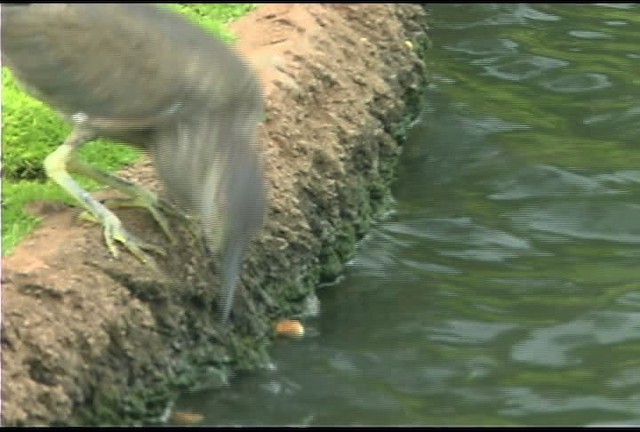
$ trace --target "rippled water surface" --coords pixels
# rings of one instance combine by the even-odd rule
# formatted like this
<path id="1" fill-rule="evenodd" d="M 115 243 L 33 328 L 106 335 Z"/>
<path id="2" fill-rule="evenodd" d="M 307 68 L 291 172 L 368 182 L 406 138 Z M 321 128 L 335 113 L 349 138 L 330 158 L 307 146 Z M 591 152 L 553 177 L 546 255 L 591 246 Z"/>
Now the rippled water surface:
<path id="1" fill-rule="evenodd" d="M 432 46 L 428 51 L 429 85 L 420 121 L 412 131 L 394 193 L 397 202 L 392 213 L 362 241 L 340 284 L 321 290 L 322 316 L 305 324 L 317 335 L 298 341 L 279 341 L 272 351 L 277 369 L 238 377 L 227 390 L 192 394 L 178 402 L 179 407 L 204 412 L 208 424 L 308 424 L 315 425 L 464 424 L 579 425 L 640 423 L 640 4 L 500 5 L 429 5 Z"/>

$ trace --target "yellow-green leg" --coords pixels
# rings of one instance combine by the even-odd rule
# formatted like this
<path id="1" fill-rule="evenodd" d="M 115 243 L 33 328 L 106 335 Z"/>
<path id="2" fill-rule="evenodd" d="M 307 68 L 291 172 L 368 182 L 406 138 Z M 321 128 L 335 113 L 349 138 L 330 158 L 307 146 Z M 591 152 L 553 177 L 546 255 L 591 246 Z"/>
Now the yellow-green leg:
<path id="1" fill-rule="evenodd" d="M 131 253 L 144 263 L 155 268 L 155 262 L 142 251 L 149 250 L 164 254 L 161 249 L 137 238 L 125 230 L 119 218 L 77 184 L 69 174 L 67 170 L 68 164 L 74 159 L 76 150 L 87 142 L 95 138 L 94 132 L 80 128 L 76 128 L 60 147 L 52 153 L 45 159 L 44 166 L 48 176 L 72 196 L 81 203 L 84 208 L 103 225 L 105 242 L 111 253 L 114 257 L 118 257 L 119 253 L 114 241 L 122 243 Z"/>
<path id="2" fill-rule="evenodd" d="M 149 211 L 155 220 L 172 243 L 176 243 L 175 237 L 169 227 L 169 222 L 163 213 L 170 214 L 184 219 L 186 217 L 183 213 L 168 202 L 159 198 L 153 193 L 140 186 L 135 184 L 115 175 L 104 172 L 89 165 L 79 159 L 72 154 L 67 164 L 68 171 L 80 174 L 129 195 L 127 198 L 112 198 L 104 201 L 107 207 L 111 208 L 130 207 L 142 207 Z"/>

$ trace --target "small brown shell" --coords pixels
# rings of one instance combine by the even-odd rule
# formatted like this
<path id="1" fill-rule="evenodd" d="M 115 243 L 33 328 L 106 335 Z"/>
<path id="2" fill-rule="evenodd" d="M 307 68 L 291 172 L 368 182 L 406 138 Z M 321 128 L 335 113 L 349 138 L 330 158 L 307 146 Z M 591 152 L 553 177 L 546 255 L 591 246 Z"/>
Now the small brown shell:
<path id="1" fill-rule="evenodd" d="M 298 338 L 304 336 L 304 327 L 299 321 L 295 320 L 284 320 L 277 323 L 276 328 L 276 333 L 281 336 L 294 337 Z"/>
<path id="2" fill-rule="evenodd" d="M 200 413 L 181 411 L 173 411 L 169 418 L 169 422 L 175 424 L 184 425 L 188 425 L 200 423 L 204 420 L 204 415 Z"/>

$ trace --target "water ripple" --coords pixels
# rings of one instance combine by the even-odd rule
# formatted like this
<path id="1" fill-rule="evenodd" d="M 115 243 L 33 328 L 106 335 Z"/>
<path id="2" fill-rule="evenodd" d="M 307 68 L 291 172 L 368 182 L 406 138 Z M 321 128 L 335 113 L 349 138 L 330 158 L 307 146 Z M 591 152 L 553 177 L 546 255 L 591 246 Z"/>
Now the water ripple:
<path id="1" fill-rule="evenodd" d="M 519 44 L 512 40 L 508 39 L 502 39 L 487 38 L 483 39 L 460 40 L 456 45 L 447 45 L 442 48 L 456 52 L 462 52 L 471 55 L 480 55 L 484 56 L 489 55 L 505 55 L 517 53 Z"/>
<path id="2" fill-rule="evenodd" d="M 622 202 L 615 202 L 602 205 L 592 202 L 563 202 L 561 203 L 549 203 L 543 208 L 526 207 L 511 216 L 514 225 L 532 230 L 564 235 L 578 239 L 601 240 L 620 243 L 640 243 L 640 205 Z"/>
<path id="3" fill-rule="evenodd" d="M 541 75 L 544 71 L 560 68 L 569 65 L 568 61 L 547 57 L 530 55 L 523 58 L 506 63 L 484 67 L 486 74 L 501 79 L 511 81 L 521 81 Z"/>
<path id="4" fill-rule="evenodd" d="M 637 409 L 640 399 L 638 396 L 632 396 L 625 398 L 618 398 L 592 395 L 584 396 L 574 396 L 570 397 L 554 396 L 550 397 L 541 395 L 531 389 L 522 387 L 512 387 L 504 391 L 511 407 L 499 410 L 502 414 L 510 416 L 518 416 L 529 415 L 533 413 L 554 413 L 576 411 L 591 411 L 602 412 L 607 411 L 627 414 L 632 413 L 637 413 Z"/>
<path id="5" fill-rule="evenodd" d="M 430 339 L 434 341 L 461 344 L 481 344 L 490 342 L 501 334 L 516 327 L 516 325 L 503 323 L 489 323 L 459 320 L 449 320 L 432 329 Z"/>
<path id="6" fill-rule="evenodd" d="M 595 40 L 596 39 L 610 39 L 614 38 L 610 35 L 602 32 L 595 31 L 581 30 L 572 30 L 567 33 L 571 35 L 578 38 Z"/>
<path id="7" fill-rule="evenodd" d="M 540 85 L 544 88 L 559 93 L 576 93 L 587 92 L 607 88 L 613 86 L 607 75 L 599 73 L 580 73 L 561 76 L 552 80 L 541 81 Z"/>
<path id="8" fill-rule="evenodd" d="M 602 177 L 581 175 L 558 167 L 547 165 L 532 165 L 512 173 L 506 178 L 501 178 L 493 182 L 494 188 L 500 190 L 489 195 L 488 198 L 495 200 L 514 200 L 537 197 L 549 197 L 578 194 L 582 196 L 617 194 L 624 191 L 607 188 L 601 184 Z"/>
<path id="9" fill-rule="evenodd" d="M 640 340 L 640 312 L 620 312 L 605 311 L 591 314 L 589 318 L 583 318 L 549 327 L 537 329 L 530 332 L 528 339 L 515 344 L 512 350 L 511 355 L 514 360 L 536 365 L 559 367 L 573 366 L 581 364 L 584 360 L 577 352 L 576 348 L 593 344 L 606 345 L 627 341 Z"/>

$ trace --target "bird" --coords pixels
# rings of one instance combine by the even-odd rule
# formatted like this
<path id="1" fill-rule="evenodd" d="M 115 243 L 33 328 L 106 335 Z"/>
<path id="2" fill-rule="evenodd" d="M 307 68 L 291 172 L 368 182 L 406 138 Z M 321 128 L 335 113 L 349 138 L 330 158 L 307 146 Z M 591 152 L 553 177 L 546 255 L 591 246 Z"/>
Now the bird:
<path id="1" fill-rule="evenodd" d="M 1 59 L 28 93 L 50 106 L 72 125 L 71 133 L 44 161 L 45 172 L 102 224 L 106 246 L 114 257 L 118 257 L 118 242 L 143 262 L 154 266 L 154 261 L 145 251 L 164 252 L 129 233 L 115 214 L 81 187 L 71 176 L 71 172 L 92 178 L 129 195 L 128 204 L 146 207 L 166 234 L 173 236 L 165 215 L 169 212 L 192 216 L 198 223 L 208 253 L 221 263 L 221 288 L 218 313 L 223 324 L 228 321 L 247 248 L 264 224 L 267 200 L 264 164 L 258 140 L 258 126 L 263 116 L 264 106 L 260 81 L 248 62 L 228 44 L 187 18 L 162 6 L 147 4 L 14 3 L 1 5 Z M 84 144 L 98 138 L 116 140 L 144 150 L 150 155 L 169 199 L 165 201 L 144 188 L 115 175 L 101 171 L 80 160 L 76 153 Z"/>

